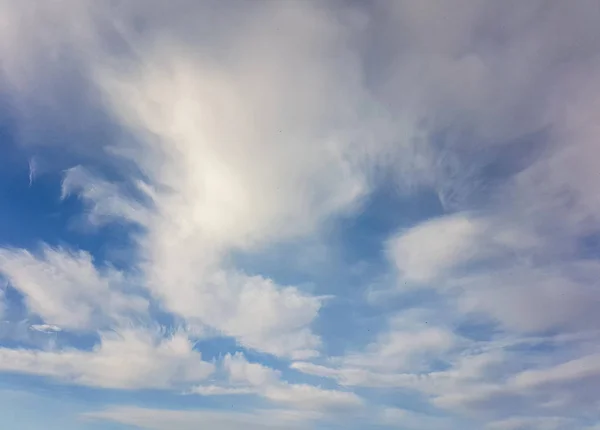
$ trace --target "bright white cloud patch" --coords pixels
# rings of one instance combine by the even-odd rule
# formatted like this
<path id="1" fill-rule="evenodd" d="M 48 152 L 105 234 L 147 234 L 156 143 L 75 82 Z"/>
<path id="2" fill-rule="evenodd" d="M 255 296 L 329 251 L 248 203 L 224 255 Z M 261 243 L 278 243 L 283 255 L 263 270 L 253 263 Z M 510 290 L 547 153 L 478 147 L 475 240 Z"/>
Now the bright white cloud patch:
<path id="1" fill-rule="evenodd" d="M 457 216 L 434 220 L 405 232 L 391 242 L 389 251 L 401 273 L 403 278 L 412 281 L 425 282 L 434 280 L 444 275 L 446 271 L 457 265 L 463 264 L 479 256 L 474 246 L 478 237 L 483 233 L 484 228 L 478 221 L 465 216 Z"/>
<path id="2" fill-rule="evenodd" d="M 213 274 L 206 274 L 205 278 L 173 293 L 165 292 L 165 300 L 172 309 L 193 323 L 196 321 L 216 328 L 225 335 L 236 337 L 244 345 L 277 355 L 297 357 L 309 357 L 319 354 L 316 350 L 320 344 L 320 338 L 311 332 L 309 325 L 316 316 L 321 306 L 321 299 L 303 293 L 294 287 L 283 287 L 276 285 L 273 281 L 257 276 L 252 277 L 237 273 L 228 273 L 221 271 Z"/>
<path id="3" fill-rule="evenodd" d="M 72 251 L 44 246 L 38 256 L 24 250 L 0 249 L 0 271 L 13 287 L 23 295 L 30 311 L 39 316 L 48 324 L 67 328 L 74 331 L 108 327 L 113 324 L 117 326 L 135 318 L 143 318 L 147 312 L 148 302 L 140 296 L 126 293 L 129 281 L 119 272 L 109 267 L 101 269 L 96 267 L 90 254 L 84 251 Z"/>
<path id="4" fill-rule="evenodd" d="M 107 222 L 120 218 L 141 224 L 148 232 L 139 239 L 144 258 L 140 265 L 148 288 L 168 309 L 195 324 L 211 326 L 223 334 L 238 338 L 244 345 L 278 355 L 291 355 L 295 357 L 305 357 L 315 355 L 320 342 L 319 338 L 311 332 L 309 326 L 321 306 L 321 299 L 305 294 L 293 287 L 280 287 L 270 280 L 259 276 L 247 276 L 234 270 L 225 270 L 215 267 L 221 254 L 217 243 L 202 235 L 198 236 L 194 231 L 206 225 L 188 218 L 194 212 L 181 209 L 181 213 L 164 214 L 156 213 L 155 206 L 161 204 L 157 192 L 147 190 L 152 200 L 149 208 L 120 196 L 118 187 L 97 179 L 80 169 L 71 169 L 63 182 L 63 195 L 76 190 L 91 207 L 90 215 L 94 221 Z M 181 233 L 176 234 L 171 228 L 185 228 Z M 182 197 L 186 201 L 193 201 L 194 197 Z M 165 204 L 165 208 L 172 209 L 172 204 Z"/>
<path id="5" fill-rule="evenodd" d="M 131 330 L 118 333 L 109 332 L 101 334 L 100 343 L 91 351 L 68 349 L 57 351 L 0 348 L 0 370 L 53 377 L 65 382 L 95 387 L 126 389 L 138 389 L 145 388 L 166 389 L 206 379 L 213 371 L 214 366 L 210 363 L 203 361 L 199 352 L 193 350 L 193 345 L 185 335 L 177 334 L 163 339 L 156 333 Z"/>
<path id="6" fill-rule="evenodd" d="M 307 384 L 292 384 L 281 380 L 281 373 L 260 364 L 248 362 L 242 354 L 225 355 L 222 365 L 227 376 L 226 380 L 221 385 L 197 386 L 191 392 L 203 395 L 223 395 L 246 394 L 256 394 L 275 403 L 302 410 L 315 411 L 333 409 L 343 409 L 356 408 L 363 405 L 362 399 L 352 392 L 325 389 Z"/>
<path id="7" fill-rule="evenodd" d="M 50 3 L 0 0 L 0 85 L 8 114 L 0 118 L 8 162 L 0 169 L 10 187 L 1 188 L 0 275 L 7 285 L 1 296 L 0 371 L 40 375 L 83 386 L 128 389 L 160 388 L 202 402 L 239 399 L 236 411 L 145 409 L 117 405 L 86 416 L 150 429 L 216 427 L 225 429 L 338 426 L 365 428 L 374 425 L 420 430 L 453 428 L 550 430 L 597 427 L 600 280 L 600 196 L 598 184 L 600 81 L 600 9 L 591 1 L 482 2 L 478 0 L 365 2 L 197 2 L 60 0 Z M 74 232 L 61 224 L 65 218 L 84 220 L 95 228 Z M 386 300 L 364 301 L 373 284 Z M 319 267 L 309 272 L 296 270 L 300 259 Z M 92 350 L 84 348 L 83 339 L 100 339 Z M 318 256 L 304 244 L 323 245 Z M 148 326 L 170 327 L 150 334 Z"/>

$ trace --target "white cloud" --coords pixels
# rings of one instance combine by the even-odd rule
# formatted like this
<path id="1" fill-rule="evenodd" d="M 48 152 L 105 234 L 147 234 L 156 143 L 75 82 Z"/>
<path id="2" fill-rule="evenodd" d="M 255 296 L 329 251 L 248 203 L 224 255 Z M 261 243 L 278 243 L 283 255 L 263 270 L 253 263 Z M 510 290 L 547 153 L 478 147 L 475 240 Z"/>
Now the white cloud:
<path id="1" fill-rule="evenodd" d="M 416 371 L 423 368 L 427 369 L 428 364 L 431 360 L 449 351 L 458 345 L 459 339 L 452 331 L 444 327 L 436 326 L 435 318 L 428 323 L 426 314 L 405 312 L 390 319 L 389 327 L 380 334 L 375 342 L 370 344 L 362 351 L 345 355 L 341 360 L 343 366 L 351 368 L 373 370 L 380 372 L 401 371 Z"/>
<path id="2" fill-rule="evenodd" d="M 229 378 L 230 382 L 234 383 L 248 385 L 254 387 L 267 385 L 271 385 L 278 382 L 281 376 L 280 372 L 258 363 L 249 362 L 240 352 L 233 355 L 227 354 L 223 360 L 223 366 Z"/>
<path id="3" fill-rule="evenodd" d="M 29 160 L 28 166 L 29 168 L 29 186 L 31 187 L 35 178 L 36 178 L 37 172 L 37 165 L 34 157 Z"/>
<path id="4" fill-rule="evenodd" d="M 413 310 L 399 313 L 390 317 L 387 326 L 377 336 L 376 340 L 364 347 L 337 357 L 328 357 L 326 366 L 303 361 L 293 362 L 290 367 L 304 373 L 334 379 L 343 386 L 388 387 L 401 387 L 410 386 L 423 373 L 430 372 L 435 361 L 447 358 L 455 351 L 464 346 L 465 341 L 439 322 L 439 316 L 421 310 Z"/>
<path id="5" fill-rule="evenodd" d="M 597 352 L 586 354 L 581 351 L 582 337 L 545 337 L 525 339 L 518 337 L 512 340 L 473 343 L 458 354 L 446 354 L 440 357 L 449 365 L 447 369 L 416 372 L 383 371 L 346 366 L 327 367 L 304 362 L 293 363 L 292 368 L 308 374 L 334 379 L 341 385 L 406 390 L 427 399 L 437 408 L 474 421 L 492 423 L 491 428 L 527 423 L 533 428 L 572 428 L 577 417 L 594 409 L 599 397 L 597 388 L 599 373 Z M 535 352 L 539 345 L 552 346 L 551 353 Z M 435 424 L 452 423 L 441 418 Z M 593 343 L 591 349 L 597 351 Z M 546 420 L 549 414 L 554 416 Z"/>
<path id="6" fill-rule="evenodd" d="M 291 364 L 292 368 L 307 374 L 335 379 L 340 385 L 350 387 L 393 388 L 412 386 L 419 376 L 411 373 L 380 372 L 358 367 L 340 367 L 334 366 L 328 367 L 306 362 L 295 362 Z"/>
<path id="7" fill-rule="evenodd" d="M 586 329 L 595 318 L 595 309 L 600 300 L 600 290 L 597 283 L 599 266 L 593 261 L 575 256 L 568 247 L 558 252 L 549 238 L 540 238 L 537 232 L 518 226 L 512 226 L 507 220 L 492 216 L 475 218 L 457 214 L 422 223 L 396 236 L 391 242 L 390 255 L 394 263 L 399 269 L 398 288 L 405 290 L 406 281 L 416 281 L 419 285 L 435 289 L 447 299 L 449 304 L 457 303 L 459 312 L 490 319 L 509 330 L 526 333 L 542 332 L 549 329 L 576 330 Z M 445 306 L 450 313 L 454 312 L 450 306 Z"/>
<path id="8" fill-rule="evenodd" d="M 61 196 L 63 200 L 74 193 L 90 206 L 86 210 L 87 220 L 95 226 L 113 221 L 123 221 L 134 222 L 144 226 L 148 223 L 148 208 L 134 200 L 123 195 L 124 191 L 115 184 L 103 181 L 80 166 L 68 169 L 65 173 L 62 183 Z M 140 193 L 149 192 L 143 183 L 139 182 Z"/>
<path id="9" fill-rule="evenodd" d="M 153 201 L 145 206 L 121 195 L 117 186 L 98 179 L 81 168 L 68 170 L 63 183 L 63 195 L 76 191 L 90 206 L 89 218 L 94 223 L 108 222 L 121 219 L 137 223 L 144 227 L 146 233 L 138 237 L 142 259 L 140 270 L 144 272 L 145 286 L 171 311 L 195 324 L 209 325 L 225 335 L 235 337 L 244 345 L 278 355 L 290 355 L 298 358 L 314 356 L 321 340 L 310 331 L 310 323 L 315 319 L 321 306 L 321 298 L 308 295 L 293 287 L 281 287 L 269 279 L 259 276 L 248 276 L 231 269 L 225 270 L 218 267 L 220 251 L 212 239 L 193 232 L 204 224 L 187 218 L 194 213 L 185 211 L 178 215 L 174 213 L 169 215 L 154 212 L 156 205 L 163 205 L 158 200 L 157 191 L 143 184 L 139 184 L 139 190 Z M 174 222 L 184 229 L 180 234 L 171 230 Z M 154 243 L 154 239 L 168 242 Z M 172 209 L 172 205 L 165 204 L 166 208 Z M 163 239 L 156 239 L 157 233 Z M 258 312 L 262 318 L 255 318 Z M 186 202 L 192 198 L 185 197 Z"/>
<path id="10" fill-rule="evenodd" d="M 214 371 L 214 365 L 202 360 L 200 353 L 193 350 L 193 345 L 186 336 L 180 333 L 164 338 L 158 333 L 138 330 L 130 330 L 118 332 L 102 332 L 100 342 L 92 351 L 84 351 L 76 349 L 44 350 L 0 348 L 0 371 L 31 374 L 51 377 L 67 383 L 96 387 L 124 389 L 161 389 L 174 388 L 182 384 L 191 384 L 206 379 Z"/>
<path id="11" fill-rule="evenodd" d="M 29 310 L 44 319 L 46 324 L 59 326 L 73 331 L 88 330 L 123 324 L 129 321 L 145 317 L 148 306 L 148 301 L 137 295 L 127 292 L 126 284 L 128 280 L 119 272 L 109 267 L 100 269 L 95 266 L 90 254 L 84 251 L 72 251 L 44 246 L 38 257 L 28 251 L 15 249 L 0 249 L 0 272 L 24 297 Z"/>
<path id="12" fill-rule="evenodd" d="M 307 410 L 332 409 L 340 408 L 344 409 L 361 407 L 363 404 L 362 400 L 355 394 L 347 391 L 329 390 L 307 384 L 281 384 L 279 385 L 267 386 L 264 394 L 265 398 L 277 403 L 287 404 L 294 407 Z"/>
<path id="13" fill-rule="evenodd" d="M 522 388 L 534 387 L 543 384 L 559 383 L 575 379 L 586 379 L 600 375 L 600 355 L 596 354 L 594 355 L 586 356 L 560 365 L 550 369 L 538 370 L 529 370 L 517 376 L 515 383 Z"/>
<path id="14" fill-rule="evenodd" d="M 420 225 L 402 233 L 391 241 L 389 252 L 392 259 L 398 268 L 403 279 L 410 281 L 425 282 L 434 280 L 444 275 L 446 271 L 480 256 L 474 246 L 484 229 L 480 222 L 467 216 L 459 215 L 439 218 Z"/>
<path id="15" fill-rule="evenodd" d="M 336 369 L 312 363 L 299 361 L 291 363 L 290 367 L 292 368 L 308 374 L 324 377 L 336 377 L 340 372 Z"/>
<path id="16" fill-rule="evenodd" d="M 388 247 L 389 257 L 399 270 L 400 283 L 410 282 L 428 286 L 444 284 L 444 279 L 451 275 L 457 276 L 469 269 L 473 271 L 473 265 L 501 259 L 508 255 L 513 259 L 518 259 L 523 255 L 536 247 L 545 246 L 545 242 L 534 233 L 515 225 L 510 225 L 500 219 L 459 212 L 423 222 L 400 232 L 390 240 Z"/>
<path id="17" fill-rule="evenodd" d="M 308 5 L 265 12 L 286 28 L 278 43 L 263 44 L 270 38 L 263 21 L 250 24 L 252 31 L 237 42 L 254 54 L 226 67 L 196 54 L 182 41 L 159 42 L 154 48 L 139 47 L 144 60 L 132 69 L 96 68 L 95 80 L 119 122 L 137 136 L 136 144 L 115 146 L 112 152 L 135 162 L 149 182 L 145 187 L 150 203 L 147 209 L 125 198 L 114 184 L 104 183 L 78 169 L 68 171 L 63 185 L 65 192 L 76 191 L 89 203 L 93 222 L 122 218 L 142 224 L 145 232 L 138 240 L 146 284 L 168 310 L 184 318 L 210 325 L 254 349 L 299 358 L 314 355 L 320 341 L 308 328 L 320 308 L 320 300 L 290 288 L 280 288 L 264 277 L 249 277 L 219 268 L 224 254 L 234 249 L 250 250 L 262 245 L 313 233 L 328 217 L 351 210 L 367 189 L 366 173 L 357 167 L 364 149 L 355 150 L 357 136 L 368 136 L 361 113 L 347 107 L 370 102 L 366 96 L 346 89 L 358 87 L 359 71 L 348 70 L 342 76 L 329 73 L 354 59 L 350 50 L 334 61 L 328 53 L 344 45 L 349 29 L 338 24 L 317 8 Z M 305 59 L 287 55 L 283 40 L 299 42 Z M 299 30 L 309 23 L 314 29 L 309 37 Z M 264 315 L 262 319 L 255 318 L 256 311 Z"/>
<path id="18" fill-rule="evenodd" d="M 514 264 L 479 275 L 475 275 L 454 281 L 457 287 L 462 289 L 461 304 L 464 310 L 484 314 L 493 319 L 509 330 L 527 333 L 556 329 L 568 331 L 585 329 L 593 325 L 597 318 L 595 310 L 600 302 L 600 292 L 597 277 L 600 273 L 600 266 L 594 262 L 583 262 L 558 262 L 537 267 L 526 264 Z"/>
<path id="19" fill-rule="evenodd" d="M 294 384 L 283 381 L 280 372 L 258 363 L 250 363 L 240 352 L 234 355 L 227 354 L 223 359 L 222 365 L 228 379 L 221 385 L 197 386 L 191 392 L 203 395 L 255 394 L 277 404 L 282 404 L 295 409 L 312 411 L 355 408 L 363 405 L 362 399 L 352 392 L 327 389 L 307 384 Z"/>
<path id="20" fill-rule="evenodd" d="M 321 340 L 308 328 L 321 307 L 321 298 L 308 295 L 293 287 L 282 287 L 260 276 L 248 276 L 238 273 L 220 271 L 213 274 L 205 274 L 204 278 L 187 285 L 179 283 L 179 290 L 165 293 L 164 299 L 172 310 L 191 321 L 195 321 L 212 326 L 226 335 L 235 337 L 244 345 L 277 355 L 297 357 L 308 357 L 316 355 Z"/>
<path id="21" fill-rule="evenodd" d="M 246 395 L 255 394 L 256 390 L 251 387 L 231 387 L 215 385 L 205 385 L 203 386 L 197 386 L 192 388 L 191 393 L 198 394 L 203 396 L 207 396 Z"/>
<path id="22" fill-rule="evenodd" d="M 132 150 L 146 152 L 143 158 L 136 153 L 135 159 L 154 184 L 168 188 L 171 192 L 156 194 L 154 202 L 161 217 L 156 228 L 155 246 L 174 244 L 174 237 L 193 235 L 216 246 L 234 246 L 246 248 L 258 242 L 309 232 L 320 219 L 350 206 L 362 193 L 363 187 L 360 174 L 355 175 L 341 145 L 345 142 L 324 129 L 325 138 L 315 138 L 312 131 L 314 110 L 298 111 L 301 105 L 293 105 L 294 122 L 290 123 L 292 112 L 276 113 L 267 103 L 282 106 L 277 85 L 280 78 L 293 79 L 279 71 L 275 77 L 232 74 L 229 70 L 213 70 L 213 65 L 200 63 L 184 51 L 176 55 L 148 53 L 151 68 L 141 69 L 138 74 L 119 76 L 114 88 L 107 83 L 108 96 L 114 99 L 114 106 L 127 125 L 134 127 L 146 142 L 148 132 L 156 136 L 155 142 Z M 157 100 L 161 103 L 162 109 L 155 109 Z M 297 149 L 301 141 L 302 152 Z"/>
<path id="23" fill-rule="evenodd" d="M 45 324 L 34 324 L 29 327 L 32 330 L 44 333 L 53 333 L 60 332 L 61 328 L 57 326 L 53 325 Z"/>
<path id="24" fill-rule="evenodd" d="M 539 429 L 552 423 L 563 425 L 568 428 L 573 425 L 570 420 L 595 409 L 599 393 L 596 387 L 599 376 L 596 353 L 585 355 L 576 349 L 570 354 L 576 358 L 563 358 L 565 352 L 535 355 L 531 352 L 527 355 L 514 352 L 496 355 L 493 361 L 485 360 L 487 364 L 474 372 L 473 362 L 457 362 L 453 370 L 430 375 L 435 379 L 419 389 L 432 395 L 434 404 L 451 411 L 459 412 L 476 417 L 493 418 L 499 428 L 504 425 L 519 423 L 532 421 L 531 428 L 537 428 L 537 416 L 542 417 L 555 416 L 550 420 L 540 419 Z M 578 348 L 578 341 L 562 344 L 565 348 Z"/>

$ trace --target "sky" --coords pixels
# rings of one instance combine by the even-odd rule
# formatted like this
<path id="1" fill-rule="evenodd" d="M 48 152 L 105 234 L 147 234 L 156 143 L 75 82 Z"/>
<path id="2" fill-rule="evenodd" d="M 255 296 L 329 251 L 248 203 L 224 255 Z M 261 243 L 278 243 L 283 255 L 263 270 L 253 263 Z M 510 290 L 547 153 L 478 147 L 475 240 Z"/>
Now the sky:
<path id="1" fill-rule="evenodd" d="M 0 0 L 0 427 L 39 430 L 257 430 L 261 429 L 542 430 L 600 430 L 600 121 L 600 3 L 595 0 L 420 1 L 54 0 Z"/>

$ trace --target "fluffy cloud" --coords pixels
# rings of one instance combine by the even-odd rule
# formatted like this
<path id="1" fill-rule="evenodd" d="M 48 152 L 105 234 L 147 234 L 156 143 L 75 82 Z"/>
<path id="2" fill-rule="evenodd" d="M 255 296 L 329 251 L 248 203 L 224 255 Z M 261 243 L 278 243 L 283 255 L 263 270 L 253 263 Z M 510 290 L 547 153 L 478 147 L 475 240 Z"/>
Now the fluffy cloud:
<path id="1" fill-rule="evenodd" d="M 388 254 L 400 273 L 400 283 L 427 285 L 444 283 L 442 278 L 472 270 L 477 263 L 482 264 L 489 260 L 497 261 L 508 256 L 512 258 L 518 258 L 534 248 L 546 245 L 545 241 L 534 233 L 518 226 L 505 223 L 502 220 L 461 212 L 426 221 L 399 233 L 388 242 Z"/>
<path id="2" fill-rule="evenodd" d="M 63 196 L 76 192 L 89 206 L 88 218 L 94 223 L 103 223 L 121 220 L 136 223 L 145 229 L 146 234 L 138 237 L 143 260 L 139 266 L 144 275 L 145 285 L 169 310 L 186 319 L 192 324 L 207 325 L 218 330 L 222 334 L 235 337 L 244 345 L 278 355 L 292 355 L 299 358 L 315 355 L 321 340 L 311 332 L 309 326 L 321 307 L 322 298 L 311 296 L 294 287 L 280 287 L 269 279 L 259 276 L 248 276 L 231 269 L 226 270 L 218 267 L 220 253 L 215 250 L 215 244 L 211 239 L 197 235 L 187 227 L 195 229 L 193 221 L 186 221 L 187 213 L 164 215 L 156 214 L 157 193 L 142 183 L 138 183 L 138 189 L 153 200 L 145 205 L 123 195 L 120 187 L 101 180 L 80 168 L 68 170 L 63 183 Z M 185 234 L 179 237 L 169 230 L 159 234 L 169 243 L 154 243 L 155 234 L 174 223 L 188 223 Z M 259 320 L 255 317 L 257 312 L 262 316 Z"/>
<path id="3" fill-rule="evenodd" d="M 477 250 L 473 245 L 484 230 L 478 221 L 465 216 L 452 216 L 430 221 L 425 224 L 411 229 L 400 235 L 390 242 L 389 251 L 401 274 L 402 278 L 411 281 L 424 282 L 434 280 L 456 265 L 469 261 L 477 256 Z"/>
<path id="4" fill-rule="evenodd" d="M 505 220 L 482 216 L 473 218 L 467 215 L 452 215 L 421 224 L 400 234 L 391 241 L 390 254 L 399 271 L 399 285 L 404 286 L 406 282 L 438 290 L 449 297 L 457 297 L 462 311 L 490 317 L 510 329 L 525 332 L 539 332 L 551 329 L 582 329 L 588 327 L 595 314 L 594 310 L 600 299 L 600 292 L 596 282 L 599 265 L 586 258 L 578 258 L 567 249 L 556 252 L 546 240 L 539 238 L 536 233 L 518 226 L 511 227 Z"/>
<path id="5" fill-rule="evenodd" d="M 75 349 L 53 350 L 44 350 L 0 348 L 0 371 L 30 374 L 52 377 L 68 383 L 95 387 L 125 389 L 165 389 L 206 379 L 214 370 L 213 364 L 203 361 L 199 352 L 193 350 L 193 344 L 185 335 L 177 333 L 165 338 L 158 333 L 136 330 L 102 333 L 100 342 L 91 352 Z"/>
<path id="6" fill-rule="evenodd" d="M 165 300 L 171 309 L 191 321 L 209 325 L 217 329 L 223 334 L 235 337 L 244 345 L 277 355 L 297 357 L 309 357 L 319 354 L 316 350 L 320 344 L 320 339 L 310 330 L 309 325 L 317 315 L 321 305 L 321 299 L 306 294 L 294 287 L 280 287 L 272 281 L 259 276 L 252 277 L 237 273 L 229 273 L 220 271 L 204 278 L 200 283 L 195 283 L 172 293 L 165 292 Z"/>
<path id="7" fill-rule="evenodd" d="M 198 394 L 209 395 L 256 394 L 276 404 L 280 404 L 300 410 L 315 411 L 323 410 L 356 408 L 363 405 L 363 400 L 351 392 L 325 389 L 315 386 L 304 384 L 291 384 L 281 380 L 281 376 L 279 372 L 257 363 L 248 362 L 241 353 L 233 355 L 225 355 L 222 365 L 227 377 L 221 386 L 212 385 L 195 387 L 192 391 Z"/>
<path id="8" fill-rule="evenodd" d="M 131 68 L 97 67 L 92 79 L 121 126 L 134 133 L 133 143 L 111 147 L 112 154 L 135 163 L 145 179 L 141 191 L 150 202 L 145 206 L 120 192 L 121 187 L 86 174 L 81 168 L 68 171 L 63 184 L 63 193 L 77 193 L 88 203 L 92 222 L 104 222 L 122 219 L 143 225 L 144 232 L 138 239 L 142 270 L 148 288 L 170 311 L 186 319 L 211 326 L 250 347 L 276 354 L 298 357 L 314 355 L 320 341 L 308 328 L 320 307 L 320 301 L 293 288 L 279 287 L 263 277 L 250 277 L 219 267 L 228 251 L 248 249 L 314 232 L 329 216 L 350 211 L 367 188 L 366 172 L 358 168 L 365 149 L 356 147 L 357 139 L 370 135 L 362 113 L 347 107 L 370 103 L 367 95 L 348 88 L 359 88 L 360 70 L 347 69 L 343 76 L 331 73 L 354 61 L 354 54 L 342 47 L 354 36 L 348 27 L 334 21 L 314 4 L 264 11 L 264 19 L 248 23 L 248 32 L 234 44 L 240 58 L 226 66 L 192 50 L 182 33 L 177 39 L 147 46 L 134 34 L 125 34 L 145 59 Z M 277 43 L 268 43 L 271 18 L 286 30 Z M 300 57 L 287 55 L 286 41 L 299 44 Z M 310 38 L 300 31 L 309 23 L 313 28 Z M 335 51 L 345 52 L 342 56 L 330 56 Z M 258 311 L 264 318 L 253 318 Z"/>
<path id="9" fill-rule="evenodd" d="M 128 280 L 119 272 L 109 267 L 99 269 L 95 265 L 91 255 L 84 251 L 72 251 L 44 246 L 38 256 L 25 250 L 13 249 L 0 249 L 0 273 L 9 281 L 11 286 L 22 294 L 30 311 L 41 318 L 48 324 L 75 331 L 103 328 L 114 325 L 118 326 L 135 319 L 144 318 L 148 308 L 148 301 L 140 296 L 126 291 L 132 287 L 127 287 Z"/>

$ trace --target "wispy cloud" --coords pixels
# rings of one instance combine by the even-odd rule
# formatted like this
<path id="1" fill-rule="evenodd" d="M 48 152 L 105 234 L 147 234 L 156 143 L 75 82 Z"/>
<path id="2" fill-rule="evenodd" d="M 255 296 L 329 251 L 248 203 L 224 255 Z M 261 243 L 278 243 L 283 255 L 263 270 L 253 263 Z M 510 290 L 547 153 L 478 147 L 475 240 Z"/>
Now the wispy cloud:
<path id="1" fill-rule="evenodd" d="M 29 169 L 29 186 L 31 187 L 36 176 L 37 172 L 37 166 L 35 158 L 31 158 L 28 163 Z"/>
<path id="2" fill-rule="evenodd" d="M 193 388 L 191 392 L 203 395 L 220 395 L 253 394 L 263 397 L 277 404 L 287 405 L 296 409 L 316 411 L 324 410 L 360 408 L 363 404 L 363 400 L 352 392 L 326 389 L 308 384 L 291 384 L 281 380 L 281 373 L 260 364 L 248 362 L 244 356 L 240 353 L 233 355 L 225 355 L 222 365 L 227 375 L 221 386 L 198 386 Z"/>
<path id="3" fill-rule="evenodd" d="M 55 325 L 45 324 L 32 324 L 29 328 L 32 330 L 44 333 L 53 333 L 60 332 L 61 328 Z"/>

